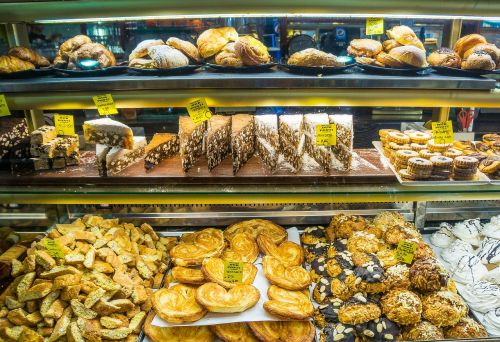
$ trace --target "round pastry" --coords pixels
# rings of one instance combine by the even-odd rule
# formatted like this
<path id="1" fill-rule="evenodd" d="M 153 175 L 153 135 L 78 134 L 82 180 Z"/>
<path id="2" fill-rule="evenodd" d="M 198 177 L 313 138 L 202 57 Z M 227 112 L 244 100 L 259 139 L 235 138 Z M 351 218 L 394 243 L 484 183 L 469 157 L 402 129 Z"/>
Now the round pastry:
<path id="1" fill-rule="evenodd" d="M 406 222 L 404 217 L 401 213 L 394 211 L 385 211 L 376 215 L 373 221 L 374 225 L 380 228 L 385 232 L 387 228 L 398 224 L 402 225 Z"/>
<path id="2" fill-rule="evenodd" d="M 253 263 L 257 258 L 259 254 L 259 249 L 255 240 L 251 236 L 246 233 L 238 233 L 233 236 L 229 243 L 229 247 L 225 249 L 221 257 L 224 261 L 235 261 Z"/>
<path id="3" fill-rule="evenodd" d="M 197 40 L 197 46 L 201 56 L 204 58 L 207 58 L 213 56 L 223 49 L 224 46 L 231 41 L 236 41 L 238 38 L 238 34 L 234 28 L 230 27 L 223 27 L 217 28 L 209 29 L 200 34 Z"/>
<path id="4" fill-rule="evenodd" d="M 384 140 L 387 140 L 388 133 L 393 132 L 400 132 L 399 130 L 393 129 L 380 129 L 379 132 L 379 137 L 380 137 L 382 142 L 384 142 Z"/>
<path id="5" fill-rule="evenodd" d="M 377 257 L 384 268 L 385 269 L 389 268 L 398 264 L 400 262 L 397 258 L 397 249 L 385 248 L 377 252 Z"/>
<path id="6" fill-rule="evenodd" d="M 333 278 L 328 276 L 326 276 L 319 279 L 314 287 L 312 296 L 315 301 L 320 304 L 326 303 L 327 300 L 333 297 L 333 293 L 331 285 Z M 345 288 L 347 293 L 349 290 L 346 285 Z M 343 296 L 344 299 L 347 296 Z"/>
<path id="7" fill-rule="evenodd" d="M 462 155 L 463 153 L 459 150 L 454 148 L 450 148 L 443 152 L 444 157 L 445 156 L 453 159 Z"/>
<path id="8" fill-rule="evenodd" d="M 432 135 L 428 133 L 424 132 L 417 131 L 415 132 L 408 133 L 412 143 L 422 144 L 426 144 L 432 137 Z"/>
<path id="9" fill-rule="evenodd" d="M 196 296 L 197 288 L 193 286 L 180 284 L 167 288 L 162 288 L 155 292 L 152 297 L 152 305 L 157 315 L 164 320 L 170 323 L 183 323 L 196 321 L 202 318 L 207 312 L 207 310 L 199 304 L 195 298 Z"/>
<path id="10" fill-rule="evenodd" d="M 452 232 L 453 227 L 449 224 L 443 221 L 440 225 L 440 229 L 431 235 L 430 240 L 431 243 L 435 246 L 441 248 L 445 248 L 449 246 L 452 242 L 456 240 L 456 239 Z"/>
<path id="11" fill-rule="evenodd" d="M 453 159 L 448 157 L 442 156 L 434 156 L 430 158 L 430 160 L 434 167 L 441 168 L 451 168 L 453 164 Z"/>
<path id="12" fill-rule="evenodd" d="M 298 320 L 310 318 L 314 312 L 314 308 L 309 298 L 309 293 L 307 290 L 299 291 L 292 291 L 280 288 L 274 285 L 270 285 L 267 292 L 269 300 L 264 303 L 263 306 L 266 311 L 271 314 L 286 319 Z"/>
<path id="13" fill-rule="evenodd" d="M 191 43 L 190 42 L 173 37 L 170 37 L 166 42 L 166 44 L 180 51 L 185 55 L 191 60 L 196 63 L 201 63 L 202 59 L 196 46 Z"/>
<path id="14" fill-rule="evenodd" d="M 356 267 L 354 270 L 354 276 L 356 277 L 355 284 L 355 289 L 359 291 L 365 292 L 370 294 L 377 293 L 381 293 L 386 291 L 385 276 L 385 272 L 380 263 L 375 256 L 374 259 L 360 267 Z"/>
<path id="15" fill-rule="evenodd" d="M 433 152 L 427 149 L 424 149 L 419 151 L 419 155 L 420 157 L 425 159 L 429 159 L 434 156 L 441 156 L 441 153 L 439 152 Z"/>
<path id="16" fill-rule="evenodd" d="M 381 239 L 383 236 L 384 232 L 382 228 L 376 225 L 372 222 L 368 222 L 364 231 L 368 234 L 374 235 L 375 236 L 379 239 Z"/>
<path id="17" fill-rule="evenodd" d="M 225 261 L 219 258 L 206 258 L 202 264 L 201 270 L 205 278 L 209 281 L 214 282 L 222 286 L 227 289 L 236 287 L 239 283 L 233 283 L 224 281 L 224 277 Z M 242 280 L 241 284 L 249 285 L 253 283 L 254 280 L 257 273 L 257 268 L 253 264 L 249 263 L 242 263 L 243 269 L 242 276 Z"/>
<path id="18" fill-rule="evenodd" d="M 488 237 L 500 240 L 500 224 L 496 224 L 492 222 L 490 222 L 483 225 L 483 229 L 481 231 L 481 235 L 485 236 L 483 237 Z"/>
<path id="19" fill-rule="evenodd" d="M 349 325 L 345 325 L 341 323 L 337 323 L 335 324 L 329 325 L 324 328 L 320 332 L 319 342 L 328 342 L 332 341 L 345 342 L 355 342 L 358 340 L 355 334 L 354 326 Z"/>
<path id="20" fill-rule="evenodd" d="M 375 57 L 376 60 L 382 64 L 387 67 L 398 68 L 404 68 L 405 64 L 401 62 L 389 54 L 385 52 L 381 51 Z"/>
<path id="21" fill-rule="evenodd" d="M 467 317 L 463 317 L 455 326 L 445 329 L 444 334 L 446 338 L 452 339 L 471 338 L 477 338 L 488 337 L 488 334 L 485 329 L 482 325 L 471 318 Z"/>
<path id="22" fill-rule="evenodd" d="M 486 237 L 482 242 L 478 252 L 477 251 L 477 256 L 483 264 L 496 264 L 500 263 L 500 240 L 494 239 L 496 238 L 492 238 Z"/>
<path id="23" fill-rule="evenodd" d="M 477 168 L 479 164 L 479 162 L 476 158 L 467 156 L 460 156 L 454 159 L 454 166 L 460 168 L 466 169 Z"/>
<path id="24" fill-rule="evenodd" d="M 304 260 L 304 251 L 301 246 L 290 241 L 286 241 L 276 245 L 270 237 L 262 234 L 257 237 L 257 244 L 262 253 L 266 255 L 272 256 L 277 259 L 286 266 L 299 266 L 303 264 Z M 314 249 L 318 244 L 307 247 L 309 249 Z M 325 250 L 326 253 L 326 247 Z"/>
<path id="25" fill-rule="evenodd" d="M 481 35 L 477 34 L 470 34 L 460 38 L 456 41 L 454 48 L 454 51 L 457 52 L 460 57 L 463 58 L 465 54 L 465 52 L 477 45 L 480 44 L 486 44 L 487 42 L 485 38 Z"/>
<path id="26" fill-rule="evenodd" d="M 387 317 L 389 319 L 401 325 L 417 324 L 420 321 L 422 312 L 422 304 L 418 295 L 410 291 L 402 289 L 395 289 L 390 291 L 381 298 L 381 303 L 382 311 Z"/>
<path id="27" fill-rule="evenodd" d="M 484 318 L 483 322 L 485 326 L 490 333 L 495 336 L 500 336 L 500 307 L 495 308 L 497 309 L 493 309 L 487 313 L 484 317 Z"/>
<path id="28" fill-rule="evenodd" d="M 495 133 L 491 134 L 487 134 L 483 135 L 482 139 L 483 141 L 484 142 L 490 145 L 494 143 L 495 142 L 500 140 L 500 135 Z"/>
<path id="29" fill-rule="evenodd" d="M 479 219 L 468 219 L 470 220 L 465 220 L 461 222 L 456 223 L 452 231 L 453 234 L 458 238 L 475 246 L 479 246 L 480 242 L 480 232 L 483 228 Z M 458 157 L 461 158 L 463 157 Z"/>
<path id="30" fill-rule="evenodd" d="M 465 304 L 460 296 L 450 291 L 437 291 L 439 292 L 432 293 L 426 296 L 422 299 L 422 313 L 423 317 L 438 327 L 452 326 L 458 323 L 460 319 L 466 316 L 468 312 L 467 304 Z"/>
<path id="31" fill-rule="evenodd" d="M 407 169 L 406 168 L 398 171 L 398 173 L 400 176 L 402 180 L 407 181 L 412 181 L 417 179 L 413 176 L 413 175 L 409 173 Z"/>
<path id="32" fill-rule="evenodd" d="M 364 230 L 366 226 L 366 222 L 364 218 L 360 216 L 349 216 L 341 214 L 333 217 L 326 232 L 328 240 L 332 241 L 335 238 L 349 238 L 355 231 L 359 231 Z"/>
<path id="33" fill-rule="evenodd" d="M 402 340 L 409 341 L 435 341 L 444 339 L 443 331 L 438 327 L 427 321 L 424 320 L 416 324 L 403 327 L 402 334 Z"/>
<path id="34" fill-rule="evenodd" d="M 145 334 L 151 342 L 177 341 L 190 342 L 213 342 L 215 338 L 208 326 L 185 326 L 163 327 L 152 325 L 152 322 L 155 316 L 154 311 L 151 311 L 146 318 L 144 325 L 144 332 Z"/>
<path id="35" fill-rule="evenodd" d="M 484 173 L 489 174 L 493 174 L 500 170 L 500 158 L 494 157 L 490 158 L 487 158 L 481 161 L 479 165 L 479 170 Z"/>
<path id="36" fill-rule="evenodd" d="M 271 284 L 273 284 L 285 289 L 292 290 L 301 290 L 309 287 L 311 283 L 311 278 L 306 270 L 300 266 L 285 266 L 277 259 L 271 256 L 264 256 L 263 261 L 263 271 L 265 276 Z"/>
<path id="37" fill-rule="evenodd" d="M 414 261 L 420 259 L 422 259 L 435 258 L 436 256 L 432 248 L 428 244 L 423 241 L 418 241 L 417 243 L 417 247 L 414 253 Z"/>
<path id="38" fill-rule="evenodd" d="M 367 340 L 372 341 L 395 341 L 398 337 L 400 333 L 399 326 L 395 323 L 384 317 L 381 317 L 374 320 L 364 323 L 356 325 L 355 328 L 358 336 L 362 337 Z"/>
<path id="39" fill-rule="evenodd" d="M 472 245 L 459 239 L 453 241 L 450 245 L 441 252 L 442 259 L 452 265 L 456 264 L 462 256 L 467 255 L 472 255 L 473 251 Z"/>
<path id="40" fill-rule="evenodd" d="M 357 231 L 347 240 L 347 248 L 350 253 L 358 252 L 373 253 L 378 251 L 383 243 L 374 235 L 368 234 L 362 231 Z"/>
<path id="41" fill-rule="evenodd" d="M 385 40 L 382 44 L 383 48 L 384 51 L 388 53 L 391 50 L 396 47 L 403 46 L 395 40 L 393 39 L 387 39 L 389 40 Z"/>
<path id="42" fill-rule="evenodd" d="M 387 290 L 396 289 L 407 289 L 411 286 L 409 268 L 404 264 L 399 264 L 388 268 L 385 272 L 386 279 L 385 280 Z"/>
<path id="43" fill-rule="evenodd" d="M 328 324 L 334 324 L 339 323 L 338 317 L 338 313 L 339 309 L 343 306 L 344 302 L 337 298 L 332 298 L 327 300 L 325 304 L 319 305 L 316 310 L 314 315 L 314 319 L 315 323 L 318 327 L 323 328 Z"/>
<path id="44" fill-rule="evenodd" d="M 326 270 L 328 275 L 332 277 L 336 277 L 344 270 L 348 269 L 352 269 L 353 265 L 352 259 L 348 252 L 341 252 L 327 259 L 326 266 Z"/>
<path id="45" fill-rule="evenodd" d="M 352 56 L 359 57 L 368 57 L 372 58 L 382 51 L 382 44 L 376 40 L 370 39 L 352 39 L 347 50 L 348 54 Z"/>
<path id="46" fill-rule="evenodd" d="M 315 244 L 321 242 L 326 242 L 325 228 L 322 226 L 314 226 L 312 227 L 308 227 L 304 229 L 304 231 L 301 236 L 301 242 L 304 244 L 308 245 Z"/>
<path id="47" fill-rule="evenodd" d="M 420 68 L 429 66 L 426 60 L 425 50 L 423 50 L 414 46 L 402 46 L 398 47 L 392 49 L 389 53 L 390 57 L 391 56 L 408 67 L 413 67 Z"/>
<path id="48" fill-rule="evenodd" d="M 419 156 L 418 152 L 417 152 L 410 150 L 398 150 L 395 155 L 397 160 L 401 160 L 407 162 L 410 158 L 417 157 Z"/>
<path id="49" fill-rule="evenodd" d="M 469 284 L 462 289 L 461 292 L 462 297 L 466 300 L 471 309 L 483 313 L 489 312 L 492 308 L 500 307 L 500 288 L 499 286 L 488 281 L 481 280 L 474 283 Z"/>
<path id="50" fill-rule="evenodd" d="M 389 141 L 388 146 L 391 152 L 391 156 L 396 152 L 394 151 L 403 150 L 408 150 L 410 149 L 410 145 L 408 144 L 399 144 L 395 142 L 390 142 Z"/>
<path id="51" fill-rule="evenodd" d="M 391 245 L 398 245 L 402 241 L 409 240 L 417 242 L 421 239 L 421 235 L 412 225 L 405 222 L 403 225 L 398 224 L 390 227 L 385 231 L 384 238 L 385 242 Z"/>
<path id="52" fill-rule="evenodd" d="M 231 323 L 227 324 L 218 324 L 210 326 L 210 328 L 217 337 L 224 342 L 257 342 L 259 341 L 255 336 L 252 331 L 249 327 L 247 323 Z"/>
<path id="53" fill-rule="evenodd" d="M 228 290 L 216 283 L 205 283 L 196 290 L 196 301 L 211 312 L 228 313 L 233 313 L 242 312 L 254 306 L 260 300 L 260 293 L 258 289 L 251 285 L 237 285 Z"/>
<path id="54" fill-rule="evenodd" d="M 389 132 L 388 134 L 388 138 L 389 142 L 394 142 L 401 145 L 408 144 L 411 142 L 410 137 L 403 133 L 399 132 Z"/>
<path id="55" fill-rule="evenodd" d="M 233 42 L 229 42 L 231 43 L 226 44 L 220 52 L 215 55 L 215 63 L 218 65 L 233 67 L 239 67 L 243 66 L 243 62 L 240 57 L 236 54 L 235 47 L 235 43 Z"/>
<path id="56" fill-rule="evenodd" d="M 411 150 L 418 152 L 422 151 L 427 149 L 427 145 L 426 144 L 422 144 L 412 143 L 410 145 Z M 421 156 L 420 154 L 419 152 L 419 156 Z"/>
<path id="57" fill-rule="evenodd" d="M 408 161 L 408 167 L 407 169 L 409 173 L 415 177 L 421 178 L 425 178 L 429 176 L 432 171 L 433 164 L 428 160 L 423 158 L 410 158 Z"/>
<path id="58" fill-rule="evenodd" d="M 326 255 L 328 248 L 329 250 L 330 245 L 327 243 L 316 243 L 318 244 L 306 246 L 305 254 L 305 258 L 308 263 L 310 263 L 315 259 L 321 256 L 322 256 Z"/>
<path id="59" fill-rule="evenodd" d="M 381 311 L 377 304 L 370 301 L 361 293 L 356 293 L 349 300 L 345 302 L 343 306 L 339 309 L 338 314 L 339 321 L 344 324 L 348 324 L 353 325 L 363 323 L 379 318 L 381 314 Z"/>
<path id="60" fill-rule="evenodd" d="M 258 40 L 251 36 L 242 36 L 237 39 L 235 46 L 235 50 L 237 54 L 242 60 L 244 65 L 257 65 L 269 63 L 271 58 L 268 51 L 267 47 Z"/>
<path id="61" fill-rule="evenodd" d="M 220 256 L 225 246 L 223 234 L 220 230 L 212 228 L 208 228 L 195 233 L 185 234 L 181 237 L 181 242 L 170 250 L 170 256 L 173 262 L 178 266 L 195 266 L 200 265 L 205 258 Z"/>
<path id="62" fill-rule="evenodd" d="M 460 68 L 461 63 L 461 59 L 459 55 L 451 49 L 447 48 L 441 48 L 436 50 L 429 55 L 428 61 L 431 66 L 441 66 L 453 68 Z"/>
<path id="63" fill-rule="evenodd" d="M 445 287 L 449 279 L 449 276 L 446 271 L 439 263 L 436 259 L 432 258 L 422 259 L 416 260 L 413 264 L 410 269 L 410 273 L 411 285 L 416 289 L 424 292 L 433 291 L 437 291 L 443 287 Z"/>
<path id="64" fill-rule="evenodd" d="M 198 285 L 207 282 L 201 270 L 179 266 L 172 267 L 171 273 L 175 281 L 181 283 Z"/>
<path id="65" fill-rule="evenodd" d="M 442 153 L 444 152 L 451 147 L 451 144 L 446 143 L 442 144 L 439 144 L 434 141 L 434 139 L 432 139 L 428 141 L 427 144 L 428 149 L 432 152 L 438 152 Z"/>
<path id="66" fill-rule="evenodd" d="M 422 43 L 418 38 L 414 32 L 410 27 L 403 25 L 398 25 L 400 26 L 395 26 L 385 32 L 390 39 L 396 40 L 399 43 L 406 46 L 407 45 L 413 46 L 424 51 L 426 51 Z"/>
<path id="67" fill-rule="evenodd" d="M 492 59 L 491 55 L 484 51 L 476 51 L 468 56 L 468 58 L 463 60 L 461 64 L 461 68 L 467 70 L 496 70 L 496 62 Z"/>
<path id="68" fill-rule="evenodd" d="M 457 282 L 465 284 L 471 283 L 479 280 L 483 278 L 488 272 L 486 266 L 482 264 L 481 260 L 475 255 L 468 254 L 470 255 L 463 255 L 459 258 L 457 263 L 451 265 L 450 272 L 452 276 Z"/>
<path id="69" fill-rule="evenodd" d="M 229 242 L 233 238 L 235 234 L 243 232 L 249 233 L 252 238 L 257 239 L 258 234 L 263 234 L 269 236 L 276 245 L 286 240 L 288 236 L 286 230 L 282 227 L 276 224 L 271 221 L 262 219 L 252 219 L 235 223 L 231 225 L 224 230 L 224 236 Z"/>
<path id="70" fill-rule="evenodd" d="M 471 141 L 465 140 L 458 140 L 460 141 L 455 141 L 453 142 L 453 146 L 457 149 L 462 151 L 465 150 L 470 149 L 474 149 L 474 145 Z"/>
<path id="71" fill-rule="evenodd" d="M 328 66 L 332 66 L 337 67 L 345 65 L 338 61 L 336 56 L 313 48 L 309 48 L 304 50 L 297 52 L 291 55 L 288 60 L 287 63 L 291 65 L 308 66 L 315 67 Z"/>
<path id="72" fill-rule="evenodd" d="M 260 322 L 248 322 L 248 325 L 258 339 L 265 342 L 271 341 L 276 342 L 286 341 L 293 342 L 313 342 L 315 336 L 316 330 L 313 324 L 309 321 L 264 321 Z"/>

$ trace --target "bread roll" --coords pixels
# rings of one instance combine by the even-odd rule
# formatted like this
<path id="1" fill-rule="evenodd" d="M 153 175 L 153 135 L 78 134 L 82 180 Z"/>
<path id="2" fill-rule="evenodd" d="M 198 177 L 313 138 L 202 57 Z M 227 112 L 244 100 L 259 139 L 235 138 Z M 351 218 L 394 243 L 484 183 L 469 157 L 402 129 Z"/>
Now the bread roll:
<path id="1" fill-rule="evenodd" d="M 74 37 L 69 39 L 62 44 L 61 45 L 59 49 L 59 54 L 60 52 L 61 57 L 67 61 L 69 58 L 71 53 L 75 51 L 85 44 L 90 43 L 92 42 L 90 38 L 88 36 L 82 35 L 78 35 Z"/>
<path id="2" fill-rule="evenodd" d="M 428 61 L 431 66 L 441 66 L 455 68 L 460 68 L 461 63 L 461 59 L 459 55 L 450 48 L 441 48 L 431 53 L 428 57 Z"/>
<path id="3" fill-rule="evenodd" d="M 97 43 L 86 43 L 76 50 L 73 55 L 70 56 L 70 62 L 76 63 L 83 60 L 94 60 L 98 62 L 100 67 L 102 68 L 114 66 L 116 64 L 116 60 L 113 54 L 105 47 L 101 44 Z"/>
<path id="4" fill-rule="evenodd" d="M 390 39 L 396 40 L 399 44 L 407 46 L 407 45 L 414 46 L 420 49 L 425 51 L 424 45 L 422 43 L 411 28 L 402 24 L 401 26 L 395 26 L 385 32 Z"/>
<path id="5" fill-rule="evenodd" d="M 202 60 L 198 50 L 196 46 L 191 43 L 190 42 L 173 37 L 172 37 L 168 39 L 166 43 L 170 46 L 180 51 L 185 55 L 191 60 L 196 63 L 200 63 Z"/>
<path id="6" fill-rule="evenodd" d="M 48 59 L 42 56 L 33 50 L 25 47 L 17 46 L 12 48 L 8 51 L 8 55 L 16 57 L 20 59 L 31 63 L 38 67 L 46 67 L 50 65 L 50 63 Z"/>
<path id="7" fill-rule="evenodd" d="M 387 40 L 382 43 L 383 49 L 386 53 L 391 52 L 389 51 L 396 47 L 402 46 L 403 45 L 397 42 L 397 41 L 393 39 L 388 39 L 390 40 Z"/>
<path id="8" fill-rule="evenodd" d="M 200 54 L 203 58 L 207 58 L 213 56 L 222 50 L 223 47 L 228 43 L 232 41 L 236 41 L 238 38 L 238 34 L 233 27 L 223 27 L 206 30 L 200 35 L 197 40 L 197 46 Z"/>
<path id="9" fill-rule="evenodd" d="M 462 58 L 464 58 L 465 52 L 470 49 L 479 44 L 486 44 L 487 42 L 485 38 L 481 35 L 477 34 L 469 34 L 457 40 L 454 47 L 454 51 L 458 53 L 458 55 Z"/>
<path id="10" fill-rule="evenodd" d="M 148 48 L 154 46 L 160 45 L 164 45 L 165 43 L 160 39 L 148 39 L 150 40 L 145 40 L 140 42 L 132 51 L 129 56 L 129 61 L 131 61 L 138 58 L 142 58 L 147 56 L 148 54 Z"/>
<path id="11" fill-rule="evenodd" d="M 258 40 L 251 36 L 242 36 L 244 37 L 239 37 L 234 46 L 236 53 L 243 62 L 243 64 L 249 66 L 269 63 L 270 57 L 267 47 L 262 43 Z"/>
<path id="12" fill-rule="evenodd" d="M 297 52 L 291 55 L 287 63 L 291 65 L 308 66 L 316 67 L 327 66 L 343 66 L 344 64 L 337 61 L 336 56 L 313 48 L 309 48 L 304 50 Z"/>
<path id="13" fill-rule="evenodd" d="M 356 62 L 360 64 L 371 65 L 377 66 L 380 67 L 385 67 L 385 65 L 376 60 L 376 59 L 368 57 L 355 57 Z"/>
<path id="14" fill-rule="evenodd" d="M 236 43 L 232 42 L 227 44 L 226 45 L 215 57 L 215 63 L 218 65 L 233 67 L 239 67 L 243 66 L 243 62 L 240 57 L 236 54 L 235 47 L 234 48 L 235 44 Z"/>
<path id="15" fill-rule="evenodd" d="M 428 65 L 426 60 L 426 56 L 424 51 L 414 46 L 403 46 L 392 49 L 388 54 L 393 57 L 399 61 L 407 66 L 416 67 L 425 67 Z"/>
<path id="16" fill-rule="evenodd" d="M 376 60 L 382 64 L 387 67 L 400 68 L 406 67 L 405 66 L 405 64 L 396 59 L 389 54 L 388 54 L 384 52 L 380 52 L 376 57 Z"/>
<path id="17" fill-rule="evenodd" d="M 187 66 L 189 62 L 188 58 L 184 54 L 178 50 L 167 45 L 160 45 L 148 48 L 148 54 L 154 62 L 157 68 L 162 69 L 167 69 L 180 67 Z"/>
<path id="18" fill-rule="evenodd" d="M 464 59 L 467 59 L 472 53 L 480 51 L 483 51 L 489 54 L 496 63 L 500 60 L 500 49 L 497 48 L 495 44 L 485 43 L 487 44 L 479 44 L 468 50 L 464 53 Z"/>
<path id="19" fill-rule="evenodd" d="M 477 70 L 495 70 L 497 64 L 493 60 L 489 54 L 483 51 L 478 51 L 471 54 L 467 59 L 463 60 L 461 65 L 462 69 Z"/>
<path id="20" fill-rule="evenodd" d="M 25 61 L 13 56 L 0 56 L 0 73 L 9 73 L 22 71 L 31 70 L 35 69 L 35 67 L 32 63 Z"/>
<path id="21" fill-rule="evenodd" d="M 369 57 L 371 58 L 376 56 L 382 49 L 382 44 L 376 40 L 370 39 L 353 39 L 350 44 L 347 50 L 348 54 L 352 56 L 359 57 Z"/>

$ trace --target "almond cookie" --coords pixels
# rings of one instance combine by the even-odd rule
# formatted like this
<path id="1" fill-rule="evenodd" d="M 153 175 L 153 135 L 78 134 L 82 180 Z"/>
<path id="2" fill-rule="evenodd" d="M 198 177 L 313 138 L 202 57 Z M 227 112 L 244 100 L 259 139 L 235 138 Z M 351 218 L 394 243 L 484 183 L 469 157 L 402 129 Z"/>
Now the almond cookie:
<path id="1" fill-rule="evenodd" d="M 405 144 L 409 144 L 411 140 L 410 141 L 410 137 L 403 133 L 399 132 L 389 132 L 388 135 L 388 139 L 390 142 L 394 142 L 398 144 L 404 145 Z"/>

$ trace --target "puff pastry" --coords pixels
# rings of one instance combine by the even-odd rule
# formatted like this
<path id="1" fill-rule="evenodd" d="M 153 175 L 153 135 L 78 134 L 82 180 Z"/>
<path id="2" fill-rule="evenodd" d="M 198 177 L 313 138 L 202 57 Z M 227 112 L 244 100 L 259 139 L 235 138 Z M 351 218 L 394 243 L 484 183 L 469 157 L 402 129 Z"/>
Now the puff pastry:
<path id="1" fill-rule="evenodd" d="M 259 341 L 255 336 L 252 331 L 249 327 L 247 323 L 230 323 L 228 324 L 220 324 L 211 326 L 211 329 L 216 336 L 220 339 L 225 342 L 257 342 Z"/>
<path id="2" fill-rule="evenodd" d="M 8 50 L 8 55 L 16 57 L 27 62 L 29 62 L 38 67 L 47 67 L 51 65 L 47 58 L 39 54 L 35 51 L 31 49 L 21 46 L 17 46 L 12 48 Z"/>
<path id="3" fill-rule="evenodd" d="M 256 65 L 269 63 L 270 57 L 267 47 L 263 43 L 251 36 L 243 36 L 239 37 L 234 46 L 236 53 L 243 62 L 244 65 Z"/>
<path id="4" fill-rule="evenodd" d="M 172 342 L 214 342 L 214 336 L 208 326 L 185 326 L 171 327 L 171 328 L 155 326 L 151 324 L 154 318 L 155 314 L 154 312 L 150 312 L 146 319 L 144 327 L 144 332 L 151 342 L 163 342 L 167 341 Z"/>
<path id="5" fill-rule="evenodd" d="M 199 285 L 205 283 L 206 281 L 202 271 L 198 269 L 191 268 L 179 266 L 172 267 L 171 273 L 175 280 L 180 283 Z"/>
<path id="6" fill-rule="evenodd" d="M 198 320 L 205 316 L 207 310 L 200 305 L 196 300 L 197 287 L 193 286 L 181 284 L 177 284 L 167 289 L 165 288 L 160 289 L 154 293 L 152 300 L 153 308 L 160 318 L 170 323 L 180 323 L 193 322 Z"/>
<path id="7" fill-rule="evenodd" d="M 220 27 L 206 30 L 198 37 L 197 42 L 197 46 L 201 56 L 204 58 L 210 57 L 218 53 L 228 43 L 232 41 L 236 41 L 238 38 L 238 34 L 233 27 Z"/>
<path id="8" fill-rule="evenodd" d="M 208 258 L 203 261 L 201 269 L 206 279 L 210 281 L 214 282 L 228 289 L 233 288 L 239 284 L 235 283 L 232 283 L 224 281 L 224 260 L 217 258 Z M 242 284 L 248 285 L 252 284 L 255 278 L 257 272 L 257 268 L 253 264 L 249 263 L 243 263 Z"/>
<path id="9" fill-rule="evenodd" d="M 180 51 L 185 55 L 191 60 L 199 64 L 202 60 L 200 55 L 196 46 L 191 43 L 190 42 L 173 37 L 172 37 L 167 40 L 166 44 Z"/>
<path id="10" fill-rule="evenodd" d="M 281 261 L 284 265 L 289 266 L 298 266 L 303 264 L 304 260 L 304 251 L 302 247 L 292 242 L 288 241 L 283 242 L 278 245 L 273 241 L 273 239 L 266 234 L 260 234 L 257 238 L 257 243 L 262 253 L 268 255 L 272 256 Z"/>
<path id="11" fill-rule="evenodd" d="M 226 44 L 222 50 L 215 56 L 215 60 L 216 64 L 226 66 L 236 67 L 240 67 L 243 66 L 243 62 L 240 58 L 236 53 L 234 47 L 235 43 L 231 42 L 231 43 Z"/>
<path id="12" fill-rule="evenodd" d="M 205 307 L 209 312 L 230 313 L 242 312 L 254 306 L 260 300 L 260 293 L 257 288 L 251 285 L 237 285 L 229 290 L 216 283 L 206 283 L 198 288 L 196 292 L 196 301 Z"/>
<path id="13" fill-rule="evenodd" d="M 259 234 L 264 234 L 268 236 L 272 239 L 274 243 L 279 244 L 287 239 L 287 234 L 286 230 L 282 227 L 276 224 L 271 221 L 262 219 L 253 219 L 239 222 L 231 225 L 224 230 L 224 237 L 229 241 L 231 241 L 235 234 L 239 233 L 244 232 L 248 233 L 252 238 L 256 239 Z"/>
<path id="14" fill-rule="evenodd" d="M 292 290 L 301 290 L 307 288 L 311 283 L 311 278 L 308 272 L 302 266 L 285 266 L 278 259 L 271 256 L 265 256 L 263 259 L 263 268 L 264 274 L 271 284 L 273 284 L 285 289 Z"/>
<path id="15" fill-rule="evenodd" d="M 238 233 L 230 240 L 229 244 L 229 248 L 226 248 L 223 253 L 221 258 L 224 260 L 233 261 L 237 261 L 253 263 L 257 258 L 259 254 L 259 249 L 255 241 L 249 234 L 245 233 Z"/>
<path id="16" fill-rule="evenodd" d="M 166 45 L 156 45 L 148 48 L 148 54 L 155 63 L 156 67 L 160 69 L 168 69 L 186 66 L 189 64 L 189 59 L 180 51 L 170 46 Z"/>
<path id="17" fill-rule="evenodd" d="M 214 228 L 208 228 L 195 233 L 186 234 L 181 237 L 181 242 L 170 250 L 170 255 L 174 263 L 178 266 L 194 266 L 201 265 L 203 259 L 211 257 L 216 257 L 220 256 L 225 246 L 224 237 L 222 231 Z"/>
<path id="18" fill-rule="evenodd" d="M 142 41 L 132 50 L 132 51 L 129 56 L 129 60 L 130 62 L 135 59 L 139 58 L 143 58 L 148 56 L 148 48 L 154 46 L 160 45 L 164 45 L 165 43 L 160 39 L 150 39 Z"/>
<path id="19" fill-rule="evenodd" d="M 309 321 L 264 321 L 260 322 L 249 322 L 248 325 L 259 340 L 266 342 L 312 342 L 314 339 L 316 330 L 313 324 Z"/>
<path id="20" fill-rule="evenodd" d="M 308 318 L 312 316 L 314 312 L 314 308 L 310 300 L 309 293 L 307 290 L 297 291 L 292 291 L 281 288 L 275 285 L 271 285 L 268 290 L 268 294 L 269 300 L 263 304 L 264 309 L 271 314 L 286 319 L 294 319 L 299 320 Z"/>

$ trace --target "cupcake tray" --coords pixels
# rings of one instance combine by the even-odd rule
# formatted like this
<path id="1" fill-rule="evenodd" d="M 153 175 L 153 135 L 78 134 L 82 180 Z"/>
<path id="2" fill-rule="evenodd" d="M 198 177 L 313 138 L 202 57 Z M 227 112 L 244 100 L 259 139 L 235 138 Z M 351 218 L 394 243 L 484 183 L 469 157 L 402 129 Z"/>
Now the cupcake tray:
<path id="1" fill-rule="evenodd" d="M 401 185 L 408 186 L 454 186 L 481 185 L 488 184 L 492 181 L 485 175 L 479 171 L 478 172 L 479 179 L 475 180 L 452 180 L 454 179 L 439 181 L 432 181 L 428 180 L 412 181 L 403 180 L 388 158 L 384 155 L 384 151 L 383 147 L 382 142 L 378 141 L 373 141 L 372 143 L 376 150 L 377 150 L 384 165 L 386 164 L 392 171 Z M 500 182 L 497 181 L 499 185 Z"/>

